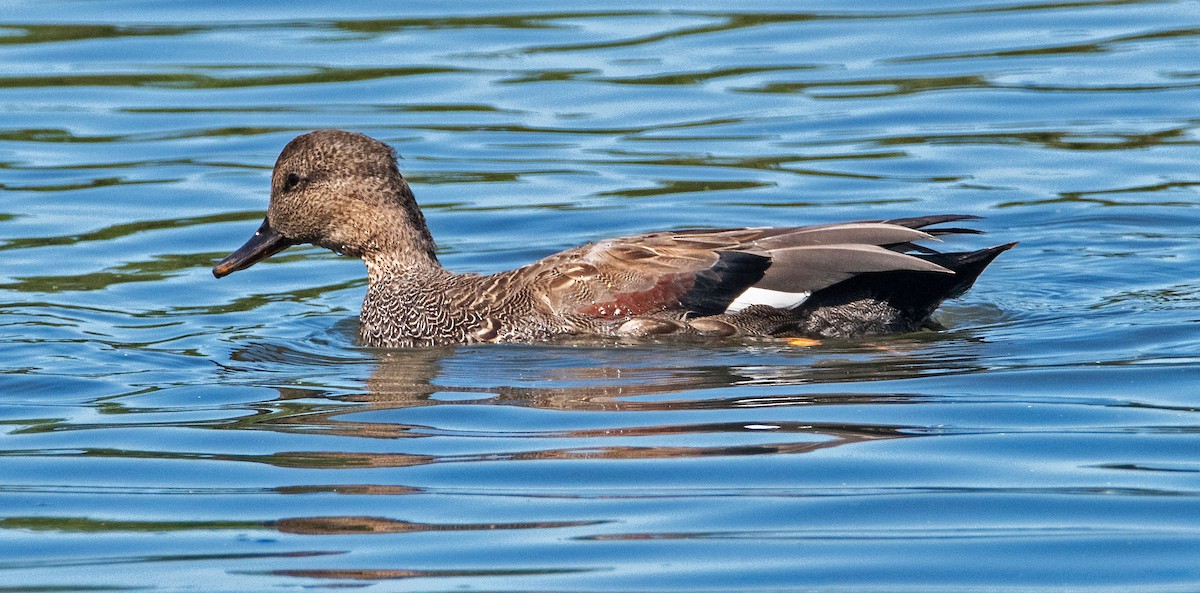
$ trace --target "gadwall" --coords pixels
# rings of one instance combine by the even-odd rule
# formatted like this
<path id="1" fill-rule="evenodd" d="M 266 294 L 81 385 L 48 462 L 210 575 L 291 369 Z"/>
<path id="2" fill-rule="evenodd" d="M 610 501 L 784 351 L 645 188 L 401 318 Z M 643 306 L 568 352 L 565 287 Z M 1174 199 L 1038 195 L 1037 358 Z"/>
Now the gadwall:
<path id="1" fill-rule="evenodd" d="M 929 324 L 931 312 L 944 300 L 963 294 L 995 257 L 1016 243 L 969 252 L 939 252 L 915 243 L 945 235 L 978 232 L 962 228 L 934 228 L 939 224 L 976 218 L 958 214 L 809 226 L 667 231 L 605 240 L 561 252 L 514 270 L 489 275 L 453 274 L 438 263 L 434 241 L 391 147 L 361 134 L 326 129 L 302 135 L 285 146 L 274 167 L 267 217 L 251 239 L 212 269 L 217 278 L 248 267 L 292 245 L 309 243 L 363 259 L 370 280 L 360 316 L 360 339 L 365 346 L 386 347 L 489 342 L 529 342 L 574 335 L 643 337 L 667 334 L 763 337 L 848 337 L 913 331 Z"/>

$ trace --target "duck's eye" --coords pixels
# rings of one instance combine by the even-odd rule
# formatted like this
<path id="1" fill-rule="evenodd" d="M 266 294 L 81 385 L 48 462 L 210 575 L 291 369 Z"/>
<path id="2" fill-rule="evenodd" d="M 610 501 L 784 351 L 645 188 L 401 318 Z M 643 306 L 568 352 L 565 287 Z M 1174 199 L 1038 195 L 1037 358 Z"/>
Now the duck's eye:
<path id="1" fill-rule="evenodd" d="M 293 173 L 288 173 L 283 180 L 282 189 L 284 191 L 290 191 L 296 188 L 301 182 L 302 178 L 299 174 Z"/>

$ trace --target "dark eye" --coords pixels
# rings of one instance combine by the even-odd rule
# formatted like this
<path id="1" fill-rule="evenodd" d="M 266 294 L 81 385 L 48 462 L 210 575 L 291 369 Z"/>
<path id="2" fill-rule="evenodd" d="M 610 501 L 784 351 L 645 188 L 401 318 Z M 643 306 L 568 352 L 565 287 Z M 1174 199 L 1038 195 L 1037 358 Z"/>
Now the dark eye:
<path id="1" fill-rule="evenodd" d="M 288 173 L 285 177 L 282 184 L 282 191 L 290 191 L 296 188 L 301 182 L 303 180 L 301 176 L 295 173 Z"/>

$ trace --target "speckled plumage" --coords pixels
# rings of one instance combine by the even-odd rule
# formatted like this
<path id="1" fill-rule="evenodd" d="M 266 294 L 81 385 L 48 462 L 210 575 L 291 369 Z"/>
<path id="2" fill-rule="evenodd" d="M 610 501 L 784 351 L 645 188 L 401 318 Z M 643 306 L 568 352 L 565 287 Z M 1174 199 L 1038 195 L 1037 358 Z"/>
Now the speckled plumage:
<path id="1" fill-rule="evenodd" d="M 390 147 L 360 134 L 327 129 L 299 136 L 284 148 L 274 168 L 268 215 L 253 238 L 213 269 L 218 277 L 243 269 L 293 244 L 310 243 L 364 259 L 370 279 L 360 318 L 362 343 L 382 347 L 485 342 L 527 342 L 571 335 L 643 336 L 664 334 L 839 337 L 909 331 L 922 327 L 942 300 L 965 293 L 985 267 L 1013 243 L 972 252 L 941 253 L 915 243 L 942 235 L 976 232 L 959 228 L 937 228 L 933 225 L 975 217 L 950 215 L 812 226 L 669 231 L 605 240 L 559 253 L 517 269 L 486 276 L 453 273 L 440 266 L 426 223 Z"/>

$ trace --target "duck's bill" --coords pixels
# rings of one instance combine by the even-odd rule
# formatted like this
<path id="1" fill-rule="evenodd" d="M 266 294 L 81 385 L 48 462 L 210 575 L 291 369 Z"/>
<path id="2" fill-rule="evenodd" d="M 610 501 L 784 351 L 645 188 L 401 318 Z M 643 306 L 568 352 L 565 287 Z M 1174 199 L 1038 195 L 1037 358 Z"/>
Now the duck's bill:
<path id="1" fill-rule="evenodd" d="M 260 261 L 269 257 L 295 244 L 272 228 L 265 219 L 262 224 L 252 237 L 242 246 L 223 260 L 213 268 L 213 273 L 216 278 L 220 278 L 237 271 L 247 268 Z"/>

